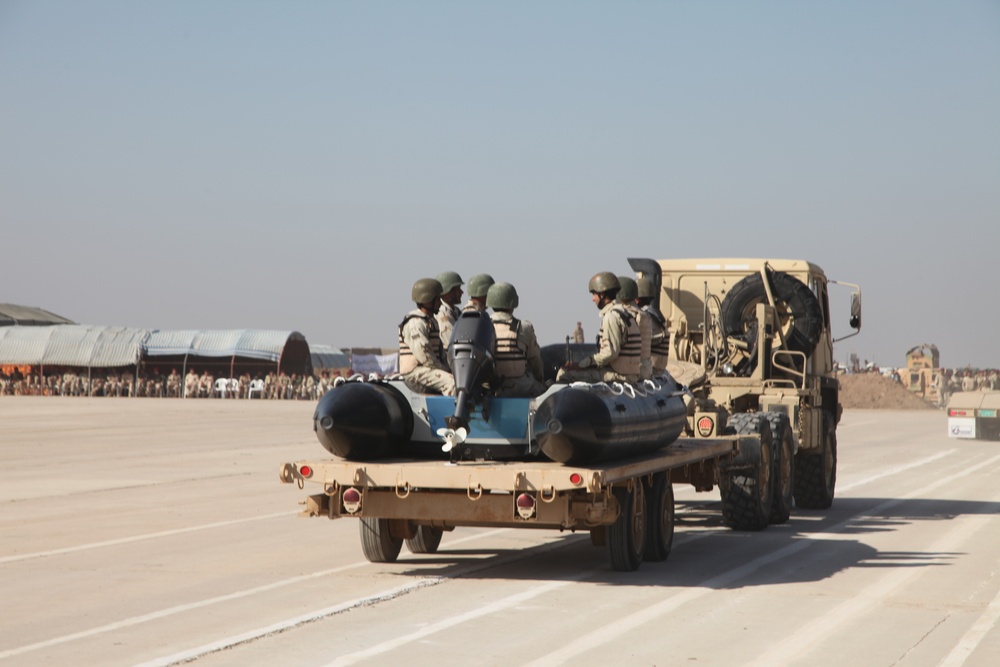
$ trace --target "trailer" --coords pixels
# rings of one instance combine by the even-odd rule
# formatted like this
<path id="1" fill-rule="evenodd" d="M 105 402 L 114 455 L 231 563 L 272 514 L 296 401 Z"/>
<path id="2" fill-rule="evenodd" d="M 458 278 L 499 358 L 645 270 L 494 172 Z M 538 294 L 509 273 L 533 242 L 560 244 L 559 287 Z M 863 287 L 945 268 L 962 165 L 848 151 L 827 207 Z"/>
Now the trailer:
<path id="1" fill-rule="evenodd" d="M 949 437 L 969 439 L 1000 440 L 1000 391 L 974 391 L 972 392 L 956 392 L 950 396 L 947 404 Z"/>
<path id="2" fill-rule="evenodd" d="M 607 547 L 612 569 L 632 572 L 644 561 L 665 561 L 671 550 L 674 528 L 674 483 L 689 483 L 700 491 L 711 491 L 717 483 L 722 495 L 724 516 L 733 528 L 759 528 L 753 517 L 770 505 L 772 463 L 769 445 L 762 448 L 760 434 L 706 438 L 680 438 L 663 450 L 606 464 L 577 467 L 544 460 L 510 461 L 450 461 L 399 459 L 360 463 L 336 458 L 283 463 L 280 467 L 280 481 L 321 490 L 306 497 L 303 517 L 358 518 L 363 555 L 371 562 L 395 562 L 404 543 L 412 553 L 435 553 L 444 532 L 460 527 L 497 527 L 589 531 L 593 545 Z"/>

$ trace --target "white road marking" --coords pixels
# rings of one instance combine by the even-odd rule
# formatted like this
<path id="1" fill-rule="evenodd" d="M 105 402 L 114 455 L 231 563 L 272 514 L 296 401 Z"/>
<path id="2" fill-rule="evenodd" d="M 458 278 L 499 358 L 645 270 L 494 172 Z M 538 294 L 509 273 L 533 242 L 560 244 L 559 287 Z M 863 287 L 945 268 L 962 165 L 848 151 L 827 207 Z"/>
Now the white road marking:
<path id="1" fill-rule="evenodd" d="M 0 652 L 0 659 L 6 658 L 81 639 L 159 619 L 220 603 L 247 597 L 268 591 L 370 565 L 369 561 L 361 561 L 350 564 L 278 581 L 272 583 L 161 610 L 133 617 L 101 626 Z M 453 546 L 505 532 L 511 529 L 502 528 L 447 541 L 446 546 Z M 373 599 L 385 599 L 386 591 L 373 596 Z"/>
<path id="2" fill-rule="evenodd" d="M 617 639 L 623 634 L 660 617 L 695 599 L 699 598 L 752 574 L 764 566 L 791 556 L 813 545 L 816 541 L 802 539 L 776 551 L 757 558 L 739 567 L 706 580 L 662 602 L 620 619 L 584 636 L 571 639 L 568 645 L 528 664 L 533 667 L 546 667 L 567 662 L 571 659 Z M 838 532 L 850 527 L 859 516 L 876 515 L 907 500 L 949 484 L 980 469 L 997 463 L 1000 459 L 1000 454 L 977 465 L 968 467 L 949 477 L 939 479 L 921 489 L 883 503 L 863 514 L 853 516 L 814 535 Z M 795 632 L 788 642 L 799 646 L 799 633 Z M 771 660 L 767 664 L 788 664 Z"/>
<path id="3" fill-rule="evenodd" d="M 472 620 L 508 609 L 524 602 L 585 578 L 596 575 L 598 571 L 594 570 L 573 575 L 567 579 L 551 581 L 542 585 L 532 582 L 532 588 L 496 601 L 469 612 L 440 620 L 416 631 L 351 654 L 342 656 L 325 667 L 345 667 L 389 651 L 396 648 Z"/>
<path id="4" fill-rule="evenodd" d="M 119 545 L 199 531 L 212 529 L 256 521 L 265 520 L 297 514 L 300 512 L 297 510 L 226 521 L 140 535 L 50 550 L 4 557 L 0 557 L 0 564 L 33 559 Z"/>
<path id="5" fill-rule="evenodd" d="M 480 570 L 494 567 L 530 557 L 524 552 L 516 551 L 508 556 L 479 563 L 460 572 L 446 577 L 431 577 L 380 592 L 374 595 L 356 599 L 312 612 L 184 651 L 141 663 L 134 667 L 166 667 L 194 660 L 202 656 L 287 630 L 299 625 L 319 620 L 354 608 L 392 599 L 418 589 L 437 585 Z M 563 548 L 567 543 L 566 539 L 534 547 L 531 554 Z M 505 528 L 466 538 L 466 541 L 509 530 Z"/>
<path id="6" fill-rule="evenodd" d="M 838 484 L 836 488 L 837 492 L 847 491 L 865 485 L 882 478 L 904 472 L 939 460 L 955 453 L 958 449 L 950 449 L 926 458 L 910 462 L 905 465 L 893 467 L 882 472 L 854 482 L 846 485 L 842 485 Z"/>
<path id="7" fill-rule="evenodd" d="M 939 663 L 939 667 L 961 667 L 968 659 L 986 636 L 997 624 L 1000 619 L 1000 594 L 999 592 L 986 609 L 964 635 L 948 655 Z"/>

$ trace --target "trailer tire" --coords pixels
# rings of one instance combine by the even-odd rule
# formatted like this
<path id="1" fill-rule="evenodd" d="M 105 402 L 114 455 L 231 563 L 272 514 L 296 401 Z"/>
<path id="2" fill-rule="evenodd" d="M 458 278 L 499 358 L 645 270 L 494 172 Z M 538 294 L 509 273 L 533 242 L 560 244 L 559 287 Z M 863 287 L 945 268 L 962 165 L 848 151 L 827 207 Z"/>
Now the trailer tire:
<path id="1" fill-rule="evenodd" d="M 636 479 L 630 488 L 619 487 L 612 490 L 619 505 L 620 512 L 615 522 L 607 527 L 606 536 L 611 566 L 615 571 L 635 571 L 642 562 L 647 538 L 647 520 L 645 514 L 645 502 L 643 484 Z"/>
<path id="2" fill-rule="evenodd" d="M 654 475 L 646 484 L 645 492 L 647 521 L 646 540 L 644 555 L 644 560 L 652 562 L 660 562 L 667 559 L 671 551 L 674 534 L 674 522 L 675 516 L 673 487 L 666 473 L 661 472 Z"/>
<path id="3" fill-rule="evenodd" d="M 809 287 L 796 278 L 784 272 L 771 271 L 769 275 L 773 294 L 786 341 L 787 349 L 810 355 L 819 341 L 823 323 L 822 311 L 818 300 Z M 722 301 L 720 312 L 724 331 L 727 336 L 745 337 L 756 324 L 756 304 L 767 302 L 767 295 L 760 272 L 747 276 L 738 282 Z"/>
<path id="4" fill-rule="evenodd" d="M 758 531 L 766 528 L 769 523 L 773 499 L 772 473 L 774 469 L 773 456 L 773 446 L 770 427 L 765 415 L 761 413 L 741 413 L 729 418 L 728 427 L 733 434 L 758 436 L 754 439 L 741 439 L 738 454 L 720 469 L 719 482 L 724 524 L 736 530 Z"/>
<path id="5" fill-rule="evenodd" d="M 439 546 L 443 535 L 443 529 L 430 526 L 421 525 L 416 527 L 415 536 L 405 540 L 406 547 L 411 553 L 418 554 L 428 554 L 437 552 Z"/>
<path id="6" fill-rule="evenodd" d="M 787 414 L 775 411 L 769 411 L 766 416 L 772 435 L 774 462 L 774 469 L 772 475 L 772 480 L 774 487 L 770 523 L 775 524 L 785 523 L 789 520 L 793 504 L 795 465 L 795 444 L 791 425 Z"/>
<path id="7" fill-rule="evenodd" d="M 823 411 L 823 436 L 819 453 L 799 452 L 796 457 L 794 496 L 796 506 L 803 509 L 828 509 L 832 504 L 835 492 L 837 463 L 836 421 L 829 412 Z"/>
<path id="8" fill-rule="evenodd" d="M 388 519 L 362 517 L 359 522 L 362 550 L 367 560 L 371 562 L 387 563 L 396 561 L 402 547 L 403 539 L 392 536 Z"/>

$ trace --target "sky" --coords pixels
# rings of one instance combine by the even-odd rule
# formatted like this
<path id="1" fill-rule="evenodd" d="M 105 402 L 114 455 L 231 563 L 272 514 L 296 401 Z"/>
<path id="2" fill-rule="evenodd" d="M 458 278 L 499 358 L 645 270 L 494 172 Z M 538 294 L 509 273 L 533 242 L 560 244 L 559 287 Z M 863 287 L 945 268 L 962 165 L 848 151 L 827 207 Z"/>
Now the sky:
<path id="1" fill-rule="evenodd" d="M 81 323 L 161 329 L 255 328 L 300 331 L 310 343 L 349 347 L 392 347 L 415 280 L 452 269 L 467 279 L 482 271 L 517 286 L 520 318 L 533 321 L 541 344 L 562 342 L 580 320 L 589 339 L 599 324 L 586 284 L 596 271 L 630 274 L 627 258 L 758 257 L 810 259 L 834 279 L 862 285 L 864 310 L 861 334 L 835 344 L 835 356 L 901 367 L 911 346 L 937 344 L 943 367 L 1000 367 L 1000 0 L 674 1 L 337 2 L 0 0 L 0 302 L 41 307 Z M 837 335 L 848 334 L 846 302 L 833 315 Z"/>

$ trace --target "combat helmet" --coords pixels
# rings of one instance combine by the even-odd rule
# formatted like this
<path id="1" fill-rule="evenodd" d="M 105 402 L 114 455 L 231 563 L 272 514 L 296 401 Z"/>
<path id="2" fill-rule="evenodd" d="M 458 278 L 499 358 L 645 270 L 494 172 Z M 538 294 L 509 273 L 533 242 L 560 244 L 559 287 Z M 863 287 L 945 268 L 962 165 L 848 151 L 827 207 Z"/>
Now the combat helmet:
<path id="1" fill-rule="evenodd" d="M 617 297 L 617 300 L 621 302 L 634 301 L 638 295 L 637 285 L 636 280 L 628 276 L 618 276 L 620 287 Z"/>
<path id="2" fill-rule="evenodd" d="M 439 274 L 436 278 L 442 287 L 442 293 L 447 293 L 456 287 L 463 285 L 464 282 L 459 274 L 453 271 L 446 271 Z"/>
<path id="3" fill-rule="evenodd" d="M 655 288 L 652 281 L 647 278 L 639 278 L 636 280 L 637 288 L 637 298 L 651 298 L 655 297 Z"/>
<path id="4" fill-rule="evenodd" d="M 600 293 L 619 290 L 621 286 L 617 276 L 611 272 L 606 271 L 595 274 L 590 280 L 588 289 L 592 293 Z"/>
<path id="5" fill-rule="evenodd" d="M 421 304 L 428 305 L 433 303 L 434 299 L 441 296 L 444 291 L 440 282 L 433 278 L 422 278 L 415 282 L 412 289 L 412 300 L 417 304 Z"/>
<path id="6" fill-rule="evenodd" d="M 515 288 L 512 284 L 504 282 L 498 282 L 488 288 L 486 306 L 498 310 L 512 310 L 516 308 L 519 302 L 518 295 Z"/>
<path id="7" fill-rule="evenodd" d="M 479 298 L 486 297 L 490 287 L 495 283 L 494 279 L 488 274 L 476 274 L 469 279 L 468 284 L 468 293 L 470 298 Z"/>

